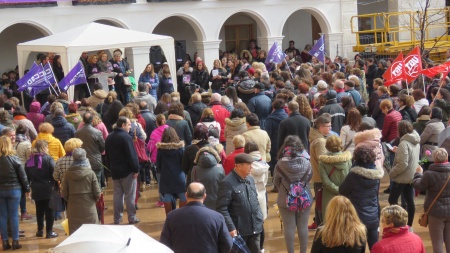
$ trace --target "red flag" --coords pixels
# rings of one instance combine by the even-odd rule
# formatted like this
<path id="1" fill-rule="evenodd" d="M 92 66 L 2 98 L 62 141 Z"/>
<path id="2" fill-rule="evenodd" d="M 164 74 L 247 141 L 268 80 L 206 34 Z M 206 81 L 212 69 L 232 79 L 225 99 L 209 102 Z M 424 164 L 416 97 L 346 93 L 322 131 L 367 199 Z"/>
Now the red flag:
<path id="1" fill-rule="evenodd" d="M 403 59 L 403 55 L 404 54 L 400 53 L 383 75 L 383 78 L 386 80 L 385 85 L 388 86 L 398 81 L 406 79 Z"/>
<path id="2" fill-rule="evenodd" d="M 404 62 L 404 66 L 406 78 L 406 82 L 410 83 L 416 79 L 419 75 L 422 70 L 422 64 L 421 59 L 420 48 L 416 47 L 405 57 Z"/>
<path id="3" fill-rule="evenodd" d="M 442 73 L 444 73 L 444 75 L 448 74 L 448 73 L 450 70 L 450 62 L 446 62 L 442 64 L 431 68 L 426 69 L 421 71 L 421 75 L 422 74 L 430 78 L 434 78 L 437 74 Z"/>

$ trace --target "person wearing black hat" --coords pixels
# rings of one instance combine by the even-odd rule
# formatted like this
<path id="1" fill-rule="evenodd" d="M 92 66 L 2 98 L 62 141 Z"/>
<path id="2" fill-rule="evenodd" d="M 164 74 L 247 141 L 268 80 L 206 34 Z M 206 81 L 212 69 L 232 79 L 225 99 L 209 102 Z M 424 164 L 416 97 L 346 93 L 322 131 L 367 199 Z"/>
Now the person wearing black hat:
<path id="1" fill-rule="evenodd" d="M 249 100 L 247 104 L 247 106 L 250 111 L 250 112 L 255 113 L 258 117 L 260 121 L 260 126 L 262 130 L 265 130 L 265 123 L 268 116 L 272 111 L 271 100 L 264 92 L 264 84 L 262 83 L 256 83 L 254 87 L 254 92 L 256 95 Z"/>
<path id="2" fill-rule="evenodd" d="M 260 252 L 260 233 L 262 232 L 263 218 L 262 212 L 258 200 L 255 184 L 253 178 L 249 177 L 254 159 L 250 154 L 241 153 L 235 156 L 235 169 L 220 182 L 218 196 L 216 206 L 216 210 L 224 216 L 229 232 L 232 237 L 236 236 L 240 234 L 252 253 L 256 253 Z"/>
<path id="3" fill-rule="evenodd" d="M 332 119 L 332 130 L 336 133 L 340 133 L 340 131 L 344 123 L 345 116 L 345 112 L 343 108 L 337 103 L 337 99 L 336 98 L 337 94 L 335 90 L 329 90 L 325 93 L 325 97 L 327 101 L 324 107 L 321 108 L 318 115 L 322 115 L 324 113 L 328 113 L 331 115 Z"/>

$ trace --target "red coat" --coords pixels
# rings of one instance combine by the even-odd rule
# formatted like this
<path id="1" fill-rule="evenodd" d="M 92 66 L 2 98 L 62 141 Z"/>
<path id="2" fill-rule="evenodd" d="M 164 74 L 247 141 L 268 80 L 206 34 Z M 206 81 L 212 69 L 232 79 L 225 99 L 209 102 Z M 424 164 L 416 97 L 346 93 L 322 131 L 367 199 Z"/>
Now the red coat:
<path id="1" fill-rule="evenodd" d="M 227 141 L 226 140 L 224 135 L 225 127 L 225 119 L 230 117 L 230 112 L 219 102 L 212 102 L 211 101 L 210 106 L 213 112 L 215 121 L 217 121 L 220 125 L 221 128 L 219 141 L 222 143 Z"/>
<path id="2" fill-rule="evenodd" d="M 223 164 L 222 164 L 226 175 L 227 175 L 234 169 L 235 165 L 234 159 L 237 154 L 244 153 L 244 148 L 239 148 L 234 151 L 228 156 L 226 158 L 223 162 Z"/>
<path id="3" fill-rule="evenodd" d="M 385 117 L 382 132 L 382 140 L 386 142 L 390 142 L 396 138 L 398 137 L 398 122 L 402 121 L 402 117 L 401 113 L 393 109 L 391 109 Z"/>
<path id="4" fill-rule="evenodd" d="M 383 233 L 382 240 L 377 242 L 372 248 L 371 253 L 426 253 L 425 248 L 421 239 L 418 235 L 415 234 L 408 231 L 408 225 L 403 227 L 395 228 L 384 228 Z"/>

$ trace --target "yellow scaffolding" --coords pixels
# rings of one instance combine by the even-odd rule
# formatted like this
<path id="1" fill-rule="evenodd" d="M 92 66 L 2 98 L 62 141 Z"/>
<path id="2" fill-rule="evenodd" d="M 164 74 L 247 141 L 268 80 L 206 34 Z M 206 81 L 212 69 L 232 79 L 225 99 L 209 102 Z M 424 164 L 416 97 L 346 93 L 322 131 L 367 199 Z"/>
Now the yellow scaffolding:
<path id="1" fill-rule="evenodd" d="M 390 12 L 386 13 L 377 13 L 352 16 L 350 21 L 351 25 L 352 33 L 356 34 L 356 46 L 352 47 L 354 52 L 370 54 L 374 57 L 379 56 L 392 57 L 402 52 L 405 54 L 409 53 L 413 48 L 421 44 L 421 36 L 424 40 L 424 48 L 430 50 L 430 59 L 436 62 L 441 62 L 445 61 L 445 54 L 448 48 L 450 48 L 449 33 L 450 23 L 449 19 L 450 7 L 440 9 L 428 9 L 425 19 L 421 11 Z"/>

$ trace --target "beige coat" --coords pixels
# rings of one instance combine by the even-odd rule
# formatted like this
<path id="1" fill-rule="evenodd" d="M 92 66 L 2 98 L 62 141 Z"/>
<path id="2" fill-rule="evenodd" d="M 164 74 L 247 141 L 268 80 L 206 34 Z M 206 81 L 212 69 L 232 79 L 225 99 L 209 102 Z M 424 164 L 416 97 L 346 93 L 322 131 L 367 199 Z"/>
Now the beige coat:
<path id="1" fill-rule="evenodd" d="M 322 182 L 321 177 L 319 171 L 319 156 L 325 154 L 327 151 L 325 147 L 326 141 L 326 137 L 321 134 L 318 130 L 312 127 L 311 126 L 309 135 L 310 151 L 310 161 L 313 172 L 313 176 L 312 179 L 314 183 L 320 183 Z"/>
<path id="2" fill-rule="evenodd" d="M 233 137 L 237 135 L 240 135 L 247 131 L 246 120 L 245 118 L 236 118 L 232 119 L 226 118 L 225 121 L 225 130 L 224 135 L 226 139 L 226 154 L 228 155 L 232 153 L 235 149 L 233 142 Z"/>
<path id="3" fill-rule="evenodd" d="M 250 140 L 254 142 L 258 145 L 261 155 L 262 161 L 266 162 L 270 162 L 271 158 L 270 155 L 271 143 L 270 138 L 265 130 L 261 130 L 259 126 L 252 126 L 247 129 L 247 130 L 243 135 L 246 140 Z"/>

